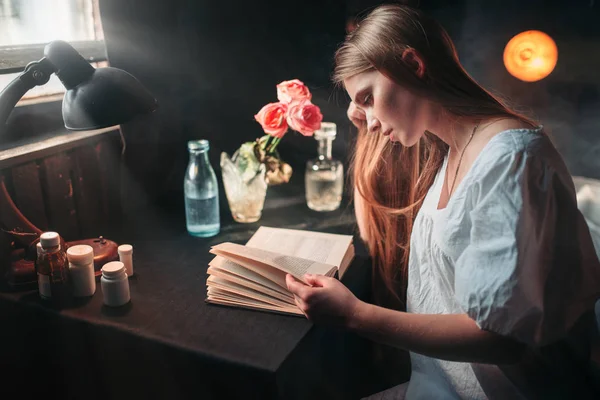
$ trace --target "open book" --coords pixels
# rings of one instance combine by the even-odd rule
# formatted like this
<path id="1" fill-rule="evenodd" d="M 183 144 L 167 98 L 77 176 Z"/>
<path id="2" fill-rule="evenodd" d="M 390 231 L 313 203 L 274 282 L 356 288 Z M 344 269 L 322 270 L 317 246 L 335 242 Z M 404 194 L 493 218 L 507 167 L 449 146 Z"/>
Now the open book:
<path id="1" fill-rule="evenodd" d="M 251 309 L 302 315 L 295 303 L 293 296 L 287 289 L 285 278 L 287 272 L 303 282 L 305 273 L 341 277 L 354 257 L 354 247 L 352 243 L 352 236 L 308 231 L 265 227 L 259 228 L 245 246 L 227 242 L 212 247 L 210 252 L 217 256 L 209 263 L 207 285 L 207 302 Z"/>

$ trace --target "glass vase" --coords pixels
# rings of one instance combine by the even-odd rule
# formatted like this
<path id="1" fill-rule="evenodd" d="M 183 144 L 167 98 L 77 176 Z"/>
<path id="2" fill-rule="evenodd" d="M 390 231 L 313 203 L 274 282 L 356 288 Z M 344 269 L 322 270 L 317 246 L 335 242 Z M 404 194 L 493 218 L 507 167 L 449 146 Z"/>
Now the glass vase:
<path id="1" fill-rule="evenodd" d="M 241 168 L 237 151 L 231 158 L 224 151 L 221 155 L 220 163 L 224 188 L 232 216 L 235 221 L 241 223 L 250 223 L 258 221 L 261 217 L 267 190 L 267 183 L 265 179 L 265 174 L 266 170 L 265 165 L 261 163 L 254 167 Z"/>

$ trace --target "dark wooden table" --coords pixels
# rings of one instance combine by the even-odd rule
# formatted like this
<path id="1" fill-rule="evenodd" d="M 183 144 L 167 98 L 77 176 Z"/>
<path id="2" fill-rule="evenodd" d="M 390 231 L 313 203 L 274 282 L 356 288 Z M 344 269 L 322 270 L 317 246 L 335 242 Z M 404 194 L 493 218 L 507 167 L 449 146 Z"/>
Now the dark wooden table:
<path id="1" fill-rule="evenodd" d="M 118 310 L 103 306 L 100 285 L 92 298 L 63 310 L 54 309 L 40 300 L 36 291 L 0 292 L 0 393 L 19 392 L 20 398 L 64 393 L 64 398 L 109 399 L 191 398 L 200 399 L 218 398 L 345 399 L 359 398 L 383 388 L 381 380 L 372 363 L 370 343 L 356 335 L 313 325 L 306 319 L 206 304 L 206 268 L 212 256 L 207 252 L 211 245 L 225 241 L 245 243 L 260 225 L 349 234 L 356 234 L 353 210 L 345 206 L 332 213 L 318 213 L 307 209 L 301 190 L 274 189 L 269 192 L 262 219 L 255 224 L 236 224 L 224 209 L 221 234 L 211 239 L 193 238 L 186 233 L 183 211 L 167 213 L 155 208 L 148 208 L 125 220 L 123 229 L 110 238 L 120 243 L 131 243 L 134 247 L 134 276 L 130 280 L 132 302 Z M 361 299 L 370 295 L 370 262 L 362 245 L 356 239 L 357 255 L 344 278 L 344 283 Z"/>

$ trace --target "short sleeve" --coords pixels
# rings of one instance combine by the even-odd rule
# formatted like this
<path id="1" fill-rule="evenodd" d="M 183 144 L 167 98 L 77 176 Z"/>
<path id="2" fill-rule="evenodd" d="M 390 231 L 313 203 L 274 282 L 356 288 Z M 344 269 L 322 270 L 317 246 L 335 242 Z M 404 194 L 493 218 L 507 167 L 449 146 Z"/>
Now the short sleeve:
<path id="1" fill-rule="evenodd" d="M 551 343 L 565 336 L 569 329 L 584 312 L 592 308 L 600 287 L 598 264 L 585 223 L 578 210 L 573 188 L 546 161 L 525 151 L 504 153 L 485 168 L 468 187 L 467 201 L 471 208 L 465 215 L 468 220 L 470 235 L 469 243 L 458 257 L 455 266 L 455 296 L 461 308 L 483 329 L 507 336 L 532 346 L 540 346 Z"/>

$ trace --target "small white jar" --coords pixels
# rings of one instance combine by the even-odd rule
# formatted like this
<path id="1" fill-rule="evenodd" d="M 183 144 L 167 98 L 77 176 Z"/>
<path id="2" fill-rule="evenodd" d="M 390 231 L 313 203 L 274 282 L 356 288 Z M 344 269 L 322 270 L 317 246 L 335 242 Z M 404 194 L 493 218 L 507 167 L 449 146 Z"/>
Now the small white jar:
<path id="1" fill-rule="evenodd" d="M 101 270 L 102 274 L 101 281 L 101 286 L 103 294 L 103 300 L 105 305 L 113 307 L 122 306 L 130 301 L 130 292 L 128 279 L 125 267 L 123 263 L 119 261 L 113 261 L 104 265 Z"/>
<path id="2" fill-rule="evenodd" d="M 94 259 L 93 248 L 88 245 L 75 245 L 67 249 L 67 256 L 69 263 L 69 274 L 72 282 L 73 294 L 76 297 L 86 297 L 93 296 L 96 290 L 96 285 L 94 269 Z"/>
<path id="3" fill-rule="evenodd" d="M 127 244 L 123 244 L 118 247 L 118 252 L 120 260 L 125 266 L 128 277 L 133 277 L 133 256 L 132 258 L 133 249 L 132 245 Z"/>

